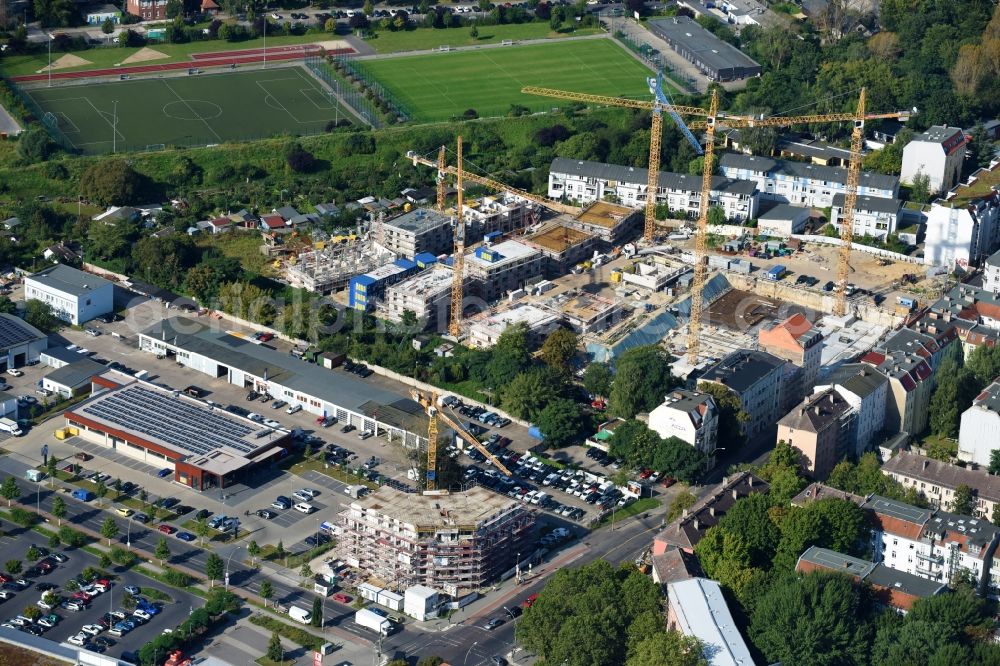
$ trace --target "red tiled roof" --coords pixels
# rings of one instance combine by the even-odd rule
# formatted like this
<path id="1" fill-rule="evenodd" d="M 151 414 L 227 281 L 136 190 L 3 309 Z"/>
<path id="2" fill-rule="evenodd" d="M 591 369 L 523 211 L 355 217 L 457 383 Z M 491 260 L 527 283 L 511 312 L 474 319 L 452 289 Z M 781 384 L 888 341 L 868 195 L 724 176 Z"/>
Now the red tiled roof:
<path id="1" fill-rule="evenodd" d="M 261 217 L 261 221 L 269 228 L 283 228 L 287 226 L 285 220 L 279 215 L 266 215 Z"/>
<path id="2" fill-rule="evenodd" d="M 863 362 L 872 364 L 876 366 L 881 365 L 885 361 L 886 357 L 885 355 L 874 351 L 866 354 L 861 358 L 862 363 Z"/>

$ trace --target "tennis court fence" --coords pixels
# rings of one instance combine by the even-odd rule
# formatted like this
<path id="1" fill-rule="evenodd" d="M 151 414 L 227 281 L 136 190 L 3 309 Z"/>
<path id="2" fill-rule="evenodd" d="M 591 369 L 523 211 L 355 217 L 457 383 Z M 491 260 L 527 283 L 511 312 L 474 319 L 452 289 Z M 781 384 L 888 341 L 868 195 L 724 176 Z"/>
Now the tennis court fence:
<path id="1" fill-rule="evenodd" d="M 351 54 L 336 55 L 335 60 L 346 74 L 359 81 L 379 99 L 384 101 L 390 107 L 390 111 L 404 120 L 409 120 L 412 116 L 409 110 L 400 100 L 364 69 L 363 65 Z M 366 99 L 365 94 L 360 95 Z"/>
<path id="2" fill-rule="evenodd" d="M 8 80 L 7 84 L 12 92 L 24 106 L 32 117 L 43 125 L 53 140 L 61 146 L 65 151 L 78 152 L 75 146 L 61 129 L 57 117 L 50 112 L 44 111 L 26 91 L 12 81 Z"/>

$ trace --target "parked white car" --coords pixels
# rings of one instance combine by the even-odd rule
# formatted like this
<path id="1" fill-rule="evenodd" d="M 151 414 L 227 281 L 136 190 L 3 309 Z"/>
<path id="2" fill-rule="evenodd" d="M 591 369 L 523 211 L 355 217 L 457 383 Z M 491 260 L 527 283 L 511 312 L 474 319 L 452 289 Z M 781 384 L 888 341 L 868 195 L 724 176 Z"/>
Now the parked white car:
<path id="1" fill-rule="evenodd" d="M 152 615 L 145 611 L 140 609 L 138 609 L 133 612 L 133 616 L 134 616 L 143 620 L 148 621 L 152 619 Z"/>
<path id="2" fill-rule="evenodd" d="M 311 514 L 315 510 L 314 506 L 308 503 L 304 502 L 296 503 L 293 508 L 297 511 L 301 512 L 305 514 Z"/>
<path id="3" fill-rule="evenodd" d="M 83 646 L 86 642 L 89 637 L 86 633 L 81 632 L 69 638 L 68 642 L 74 645 Z"/>
<path id="4" fill-rule="evenodd" d="M 91 636 L 95 636 L 101 633 L 103 629 L 100 625 L 96 624 L 88 624 L 81 627 L 81 631 Z"/>

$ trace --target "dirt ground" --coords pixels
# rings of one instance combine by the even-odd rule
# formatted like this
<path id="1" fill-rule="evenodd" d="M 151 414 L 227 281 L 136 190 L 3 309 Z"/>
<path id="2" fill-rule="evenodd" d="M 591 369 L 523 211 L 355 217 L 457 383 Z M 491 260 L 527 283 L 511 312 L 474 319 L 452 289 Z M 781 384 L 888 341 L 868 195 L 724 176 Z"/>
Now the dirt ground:
<path id="1" fill-rule="evenodd" d="M 142 62 L 146 62 L 161 59 L 168 58 L 169 56 L 153 49 L 145 47 L 122 61 L 122 64 L 128 64 Z"/>
<path id="2" fill-rule="evenodd" d="M 52 62 L 51 67 L 52 71 L 85 65 L 92 64 L 90 61 L 73 54 L 65 54 L 56 61 Z M 42 72 L 48 71 L 49 67 L 41 69 Z"/>
<path id="3" fill-rule="evenodd" d="M 732 289 L 712 304 L 709 310 L 707 319 L 713 323 L 737 331 L 744 331 L 755 325 L 764 319 L 773 317 L 782 305 L 780 301 L 749 292 L 736 289 Z"/>

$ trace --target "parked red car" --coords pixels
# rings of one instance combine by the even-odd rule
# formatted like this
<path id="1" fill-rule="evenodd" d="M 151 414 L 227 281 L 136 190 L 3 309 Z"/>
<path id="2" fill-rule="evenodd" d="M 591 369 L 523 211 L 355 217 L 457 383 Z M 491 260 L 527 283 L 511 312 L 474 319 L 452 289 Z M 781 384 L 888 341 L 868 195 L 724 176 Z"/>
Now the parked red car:
<path id="1" fill-rule="evenodd" d="M 258 339 L 258 340 L 262 342 L 267 342 L 273 339 L 274 335 L 271 333 L 266 332 L 261 334 L 260 335 Z"/>
<path id="2" fill-rule="evenodd" d="M 643 480 L 647 479 L 652 475 L 653 471 L 649 469 L 643 469 L 638 477 Z"/>
<path id="3" fill-rule="evenodd" d="M 531 607 L 538 597 L 538 593 L 528 596 L 522 604 L 522 607 L 526 609 Z"/>
<path id="4" fill-rule="evenodd" d="M 676 483 L 676 478 L 669 476 L 665 476 L 661 481 L 661 485 L 665 487 L 670 487 Z"/>
<path id="5" fill-rule="evenodd" d="M 166 524 L 162 524 L 158 526 L 158 530 L 165 534 L 170 535 L 177 531 L 175 527 Z"/>
<path id="6" fill-rule="evenodd" d="M 342 593 L 335 593 L 332 597 L 334 601 L 336 601 L 340 603 L 347 604 L 351 602 L 351 598 L 349 595 Z"/>

